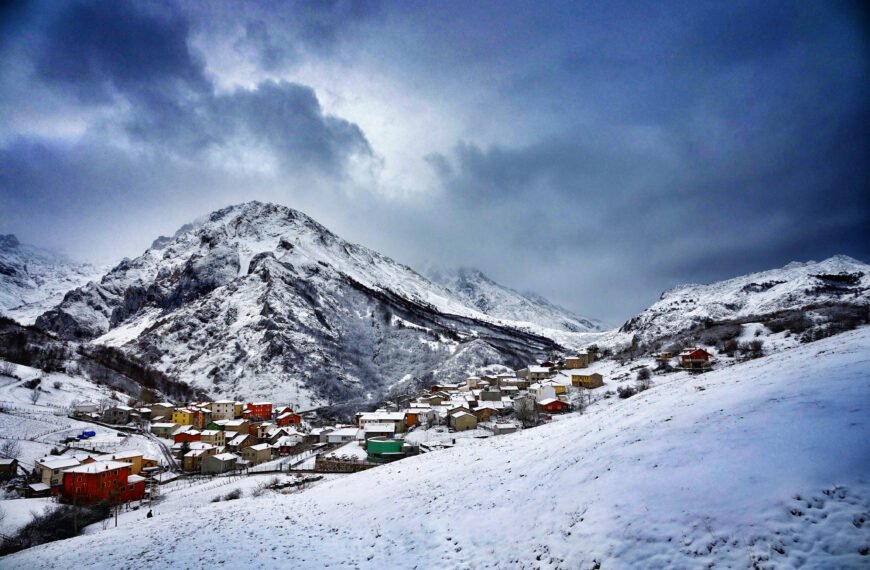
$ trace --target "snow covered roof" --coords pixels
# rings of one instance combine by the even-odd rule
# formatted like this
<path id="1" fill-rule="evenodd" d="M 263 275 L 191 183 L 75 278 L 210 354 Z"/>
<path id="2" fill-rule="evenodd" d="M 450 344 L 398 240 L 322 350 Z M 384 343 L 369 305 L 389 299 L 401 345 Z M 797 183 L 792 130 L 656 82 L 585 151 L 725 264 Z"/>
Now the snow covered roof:
<path id="1" fill-rule="evenodd" d="M 79 460 L 71 457 L 47 457 L 36 461 L 37 464 L 49 469 L 63 469 L 79 465 Z"/>
<path id="2" fill-rule="evenodd" d="M 256 451 L 262 451 L 270 449 L 270 448 L 269 444 L 263 443 L 261 444 L 253 445 L 248 449 L 252 449 Z"/>
<path id="3" fill-rule="evenodd" d="M 452 417 L 457 418 L 465 416 L 473 416 L 474 415 L 464 411 L 459 411 L 461 412 L 456 412 L 449 415 Z"/>
<path id="4" fill-rule="evenodd" d="M 215 459 L 222 461 L 231 461 L 235 460 L 237 461 L 241 458 L 235 454 L 227 452 L 218 454 L 211 456 Z"/>
<path id="5" fill-rule="evenodd" d="M 327 433 L 329 434 L 327 435 L 340 437 L 355 436 L 358 431 L 358 427 L 347 427 L 343 428 L 335 429 Z M 371 425 L 380 425 L 382 424 L 368 424 Z M 394 427 L 393 424 L 389 424 L 389 425 Z"/>
<path id="6" fill-rule="evenodd" d="M 244 442 L 244 440 L 248 438 L 250 434 L 239 434 L 231 439 L 229 443 L 229 445 L 235 446 L 240 444 Z"/>
<path id="7" fill-rule="evenodd" d="M 36 492 L 48 491 L 50 488 L 47 484 L 41 483 L 34 483 L 28 485 L 29 488 Z"/>
<path id="8" fill-rule="evenodd" d="M 376 411 L 374 412 L 369 412 L 360 414 L 360 421 L 399 421 L 404 420 L 405 414 L 404 412 L 396 412 Z"/>
<path id="9" fill-rule="evenodd" d="M 551 371 L 550 367 L 538 366 L 529 366 L 527 370 L 531 373 L 547 373 L 551 372 Z"/>
<path id="10" fill-rule="evenodd" d="M 395 424 L 391 423 L 368 423 L 363 426 L 364 432 L 384 432 L 395 433 Z"/>
<path id="11" fill-rule="evenodd" d="M 131 475 L 127 478 L 128 483 L 136 483 L 147 480 L 144 477 L 137 475 Z"/>
<path id="12" fill-rule="evenodd" d="M 9 458 L 0 458 L 0 465 L 11 465 L 17 459 Z"/>
<path id="13" fill-rule="evenodd" d="M 115 461 L 96 461 L 91 463 L 76 466 L 63 470 L 67 473 L 79 473 L 88 474 L 99 473 L 105 471 L 112 471 L 120 469 L 129 469 L 131 464 Z"/>
<path id="14" fill-rule="evenodd" d="M 538 404 L 543 406 L 548 405 L 555 402 L 565 403 L 560 400 L 552 398 L 549 398 L 538 401 Z"/>

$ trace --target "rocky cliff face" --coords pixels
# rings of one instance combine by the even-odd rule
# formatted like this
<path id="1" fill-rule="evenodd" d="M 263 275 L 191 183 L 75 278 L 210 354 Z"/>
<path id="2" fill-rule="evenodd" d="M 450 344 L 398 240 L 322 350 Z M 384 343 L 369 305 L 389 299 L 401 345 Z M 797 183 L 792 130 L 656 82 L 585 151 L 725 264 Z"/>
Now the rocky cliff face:
<path id="1" fill-rule="evenodd" d="M 162 236 L 140 257 L 122 262 L 99 281 L 71 291 L 58 306 L 42 315 L 36 324 L 65 338 L 116 346 L 171 375 L 218 396 L 267 397 L 309 407 L 339 403 L 375 401 L 388 391 L 431 378 L 460 377 L 475 367 L 497 360 L 517 366 L 559 347 L 547 338 L 513 328 L 468 306 L 462 298 L 375 251 L 346 242 L 304 214 L 279 206 L 254 202 L 217 211 L 167 238 Z"/>
<path id="2" fill-rule="evenodd" d="M 89 264 L 76 262 L 61 254 L 19 242 L 15 235 L 0 235 L 0 313 L 24 324 L 32 324 L 38 316 L 61 301 L 66 292 L 99 277 L 106 269 Z"/>

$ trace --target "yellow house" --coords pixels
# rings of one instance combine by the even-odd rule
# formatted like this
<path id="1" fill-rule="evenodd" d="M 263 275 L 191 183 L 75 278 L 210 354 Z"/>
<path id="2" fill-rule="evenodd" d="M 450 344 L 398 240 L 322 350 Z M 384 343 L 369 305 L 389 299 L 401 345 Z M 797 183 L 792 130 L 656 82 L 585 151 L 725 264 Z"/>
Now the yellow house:
<path id="1" fill-rule="evenodd" d="M 211 444 L 217 447 L 222 447 L 226 445 L 225 432 L 221 430 L 203 430 L 200 435 L 200 441 Z"/>
<path id="2" fill-rule="evenodd" d="M 596 388 L 604 385 L 603 377 L 600 373 L 581 371 L 571 371 L 570 374 L 573 386 L 576 386 L 586 388 Z"/>
<path id="3" fill-rule="evenodd" d="M 568 386 L 564 383 L 553 381 L 546 382 L 542 382 L 541 385 L 544 386 L 549 386 L 553 387 L 556 395 L 563 395 L 568 393 Z"/>
<path id="4" fill-rule="evenodd" d="M 194 421 L 194 415 L 192 410 L 186 408 L 182 408 L 174 411 L 172 415 L 172 422 L 179 425 L 193 425 Z"/>
<path id="5" fill-rule="evenodd" d="M 144 466 L 144 458 L 142 452 L 132 450 L 130 451 L 123 451 L 110 454 L 107 454 L 96 457 L 96 461 L 113 461 L 127 463 L 131 465 L 131 475 L 138 475 Z"/>

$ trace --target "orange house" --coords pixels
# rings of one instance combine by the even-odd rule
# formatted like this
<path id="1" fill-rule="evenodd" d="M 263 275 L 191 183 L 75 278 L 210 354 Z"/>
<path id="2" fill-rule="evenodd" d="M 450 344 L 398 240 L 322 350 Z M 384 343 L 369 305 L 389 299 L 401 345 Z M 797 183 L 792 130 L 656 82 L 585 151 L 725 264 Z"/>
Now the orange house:
<path id="1" fill-rule="evenodd" d="M 86 504 L 107 501 L 114 503 L 119 503 L 135 500 L 141 500 L 144 496 L 146 479 L 143 477 L 131 474 L 131 464 L 114 461 L 96 461 L 69 469 L 64 472 L 63 483 L 61 494 L 63 500 L 78 504 Z"/>

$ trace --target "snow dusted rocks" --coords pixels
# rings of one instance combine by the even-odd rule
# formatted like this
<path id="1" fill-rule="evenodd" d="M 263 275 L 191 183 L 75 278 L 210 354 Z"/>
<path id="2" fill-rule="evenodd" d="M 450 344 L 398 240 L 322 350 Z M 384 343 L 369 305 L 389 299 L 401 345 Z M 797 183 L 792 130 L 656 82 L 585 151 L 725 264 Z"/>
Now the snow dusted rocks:
<path id="1" fill-rule="evenodd" d="M 58 253 L 21 243 L 14 235 L 0 235 L 0 313 L 10 317 L 24 324 L 32 324 L 41 313 L 60 302 L 66 292 L 97 278 L 106 269 L 83 263 L 78 263 Z"/>
<path id="2" fill-rule="evenodd" d="M 59 305 L 38 318 L 37 325 L 66 338 L 118 346 L 167 373 L 217 396 L 265 397 L 291 402 L 300 408 L 379 399 L 387 388 L 431 376 L 436 369 L 457 378 L 495 360 L 518 365 L 559 347 L 549 339 L 483 314 L 447 288 L 434 284 L 407 267 L 369 249 L 346 242 L 304 214 L 281 206 L 252 202 L 218 211 L 179 230 L 172 238 L 160 237 L 141 257 L 125 260 L 96 282 L 70 292 Z"/>
<path id="3" fill-rule="evenodd" d="M 620 332 L 633 334 L 645 341 L 676 334 L 703 323 L 707 319 L 717 321 L 756 316 L 828 303 L 870 305 L 870 265 L 842 255 L 832 257 L 821 262 L 792 263 L 782 268 L 747 275 L 707 285 L 683 285 L 663 293 L 659 301 L 623 325 Z"/>
<path id="4" fill-rule="evenodd" d="M 550 302 L 541 296 L 533 294 L 523 294 L 501 285 L 490 279 L 479 270 L 471 268 L 461 268 L 456 270 L 433 270 L 428 273 L 432 280 L 443 285 L 464 299 L 469 305 L 494 318 L 511 321 L 532 323 L 544 328 L 576 333 L 601 331 L 601 327 L 599 321 L 575 315 L 569 311 Z"/>

